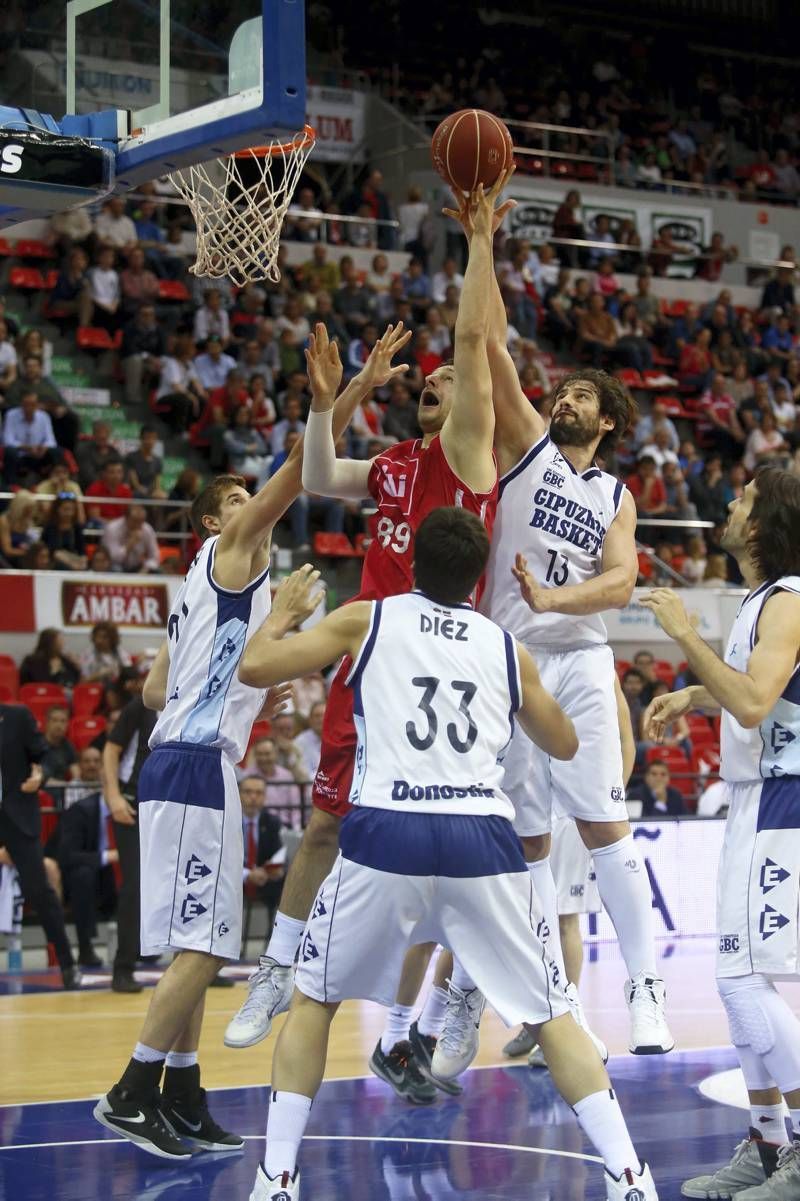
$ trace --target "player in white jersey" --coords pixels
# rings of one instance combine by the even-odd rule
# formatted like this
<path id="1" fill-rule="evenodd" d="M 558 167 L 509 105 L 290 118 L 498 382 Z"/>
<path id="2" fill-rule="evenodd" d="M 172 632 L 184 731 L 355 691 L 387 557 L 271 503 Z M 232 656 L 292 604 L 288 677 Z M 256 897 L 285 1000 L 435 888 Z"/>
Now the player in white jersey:
<path id="1" fill-rule="evenodd" d="M 740 607 L 722 660 L 696 633 L 677 594 L 660 588 L 643 599 L 667 634 L 674 638 L 700 684 L 653 700 L 642 719 L 647 736 L 660 739 L 671 721 L 692 709 L 722 709 L 720 772 L 726 788 L 729 807 L 717 884 L 718 953 L 717 984 L 749 1094 L 751 1109 L 750 1136 L 736 1148 L 732 1161 L 713 1174 L 686 1181 L 682 1195 L 694 1198 L 735 1198 L 739 1201 L 800 1201 L 800 1022 L 776 989 L 773 980 L 800 978 L 800 630 L 800 479 L 786 471 L 766 467 L 733 503 L 721 546 L 735 556 L 750 592 Z M 787 1137 L 782 1097 L 790 1110 L 791 1140 Z"/>
<path id="2" fill-rule="evenodd" d="M 614 691 L 614 665 L 601 612 L 628 604 L 638 571 L 635 543 L 636 505 L 622 483 L 596 466 L 595 457 L 607 456 L 628 428 L 636 409 L 625 387 L 604 372 L 585 368 L 566 378 L 555 391 L 549 429 L 522 392 L 517 371 L 507 347 L 507 316 L 497 281 L 493 278 L 488 344 L 496 422 L 495 448 L 500 476 L 500 496 L 482 610 L 510 630 L 535 656 L 543 681 L 576 724 L 581 751 L 571 763 L 555 763 L 521 737 L 514 738 L 506 759 L 505 787 L 515 806 L 516 826 L 553 941 L 552 952 L 564 973 L 557 937 L 557 896 L 548 857 L 553 803 L 576 820 L 584 844 L 592 852 L 600 895 L 614 925 L 629 975 L 624 991 L 631 1018 L 630 1050 L 639 1054 L 667 1052 L 674 1044 L 664 1017 L 664 985 L 657 973 L 650 884 L 627 819 Z M 466 1033 L 470 1031 L 456 993 L 451 1015 Z M 468 206 L 452 212 L 470 235 Z M 469 982 L 454 971 L 455 983 L 467 993 Z"/>
<path id="3" fill-rule="evenodd" d="M 300 443 L 282 467 L 252 499 L 239 476 L 224 475 L 212 481 L 194 501 L 191 512 L 193 528 L 204 542 L 171 609 L 166 638 L 146 679 L 142 698 L 148 708 L 160 710 L 138 786 L 141 854 L 141 943 L 144 954 L 172 951 L 177 954 L 157 986 L 132 1057 L 119 1082 L 97 1103 L 93 1114 L 100 1123 L 157 1156 L 180 1159 L 200 1150 L 241 1151 L 244 1140 L 221 1129 L 209 1113 L 196 1059 L 206 990 L 226 960 L 239 957 L 241 937 L 243 840 L 241 806 L 233 765 L 244 756 L 253 723 L 264 705 L 265 693 L 241 683 L 236 673 L 247 642 L 270 610 L 269 546 L 272 529 L 301 490 L 302 447 Z M 401 327 L 388 329 L 363 368 L 335 403 L 334 428 L 341 434 L 361 400 L 392 375 L 391 357 L 408 340 Z"/>
<path id="4" fill-rule="evenodd" d="M 540 937 L 541 915 L 511 821 L 513 809 L 503 790 L 499 757 L 508 743 L 516 720 L 554 756 L 569 759 L 578 748 L 573 725 L 540 684 L 534 661 L 512 637 L 465 603 L 487 564 L 489 537 L 478 517 L 461 508 L 439 508 L 424 519 L 415 535 L 414 593 L 346 605 L 311 630 L 281 641 L 309 602 L 305 569 L 279 590 L 272 613 L 245 652 L 239 675 L 253 686 L 264 687 L 293 670 L 308 672 L 348 654 L 353 659 L 346 683 L 352 689 L 357 742 L 350 811 L 341 824 L 339 857 L 320 888 L 303 936 L 291 1008 L 274 1053 L 264 1162 L 259 1167 L 250 1201 L 293 1201 L 300 1193 L 297 1154 L 325 1065 L 330 1024 L 340 1002 L 351 997 L 392 1003 L 407 946 L 434 940 L 452 948 L 507 1023 L 523 1020 L 537 1027 L 555 1082 L 604 1160 L 607 1197 L 619 1201 L 650 1201 L 657 1196 L 649 1170 L 637 1158 L 603 1065 L 586 1035 L 575 1024 Z"/>

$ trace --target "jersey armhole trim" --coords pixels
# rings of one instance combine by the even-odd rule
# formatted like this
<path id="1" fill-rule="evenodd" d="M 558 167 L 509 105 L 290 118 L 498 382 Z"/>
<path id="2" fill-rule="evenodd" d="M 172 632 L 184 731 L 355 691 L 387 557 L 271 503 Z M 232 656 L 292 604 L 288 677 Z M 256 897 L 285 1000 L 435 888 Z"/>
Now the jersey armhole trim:
<path id="1" fill-rule="evenodd" d="M 625 484 L 620 480 L 618 480 L 615 485 L 613 495 L 613 503 L 615 517 L 619 512 L 625 490 Z"/>
<path id="2" fill-rule="evenodd" d="M 213 577 L 213 567 L 217 545 L 216 540 L 208 555 L 206 562 L 206 570 L 208 583 L 217 594 L 227 596 L 245 597 L 253 594 L 269 576 L 270 570 L 269 562 L 264 570 L 252 581 L 242 589 L 238 590 L 225 588 L 216 582 Z"/>
<path id="3" fill-rule="evenodd" d="M 766 603 L 775 595 L 781 592 L 786 592 L 796 595 L 800 595 L 800 589 L 796 588 L 785 582 L 776 581 L 774 582 L 765 582 L 753 593 L 749 599 L 753 599 L 764 589 L 764 594 L 760 605 L 759 612 L 751 633 L 750 644 L 750 650 L 753 651 L 758 640 L 758 629 Z"/>
<path id="4" fill-rule="evenodd" d="M 503 631 L 506 657 L 507 674 L 511 704 L 512 715 L 520 709 L 522 692 L 520 668 L 515 642 L 510 633 Z"/>
<path id="5" fill-rule="evenodd" d="M 367 634 L 357 655 L 354 659 L 344 682 L 346 686 L 354 687 L 359 681 L 374 648 L 380 624 L 382 604 L 380 600 L 372 601 L 372 611 L 369 628 Z"/>
<path id="6" fill-rule="evenodd" d="M 527 467 L 550 442 L 550 438 L 549 433 L 545 432 L 542 436 L 528 451 L 519 462 L 499 479 L 499 491 L 501 495 L 505 487 L 509 483 Z"/>

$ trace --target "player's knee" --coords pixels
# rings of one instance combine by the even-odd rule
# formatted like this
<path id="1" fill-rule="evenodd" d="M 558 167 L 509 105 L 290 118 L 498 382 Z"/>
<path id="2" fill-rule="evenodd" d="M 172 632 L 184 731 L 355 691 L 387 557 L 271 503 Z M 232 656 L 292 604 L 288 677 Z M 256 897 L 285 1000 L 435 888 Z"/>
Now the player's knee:
<path id="1" fill-rule="evenodd" d="M 307 851 L 313 852 L 320 851 L 335 851 L 338 847 L 339 832 L 342 819 L 334 815 L 319 809 L 314 808 L 309 823 L 305 831 L 303 840 Z"/>
<path id="2" fill-rule="evenodd" d="M 551 839 L 549 833 L 543 835 L 522 837 L 521 841 L 526 862 L 533 863 L 545 859 L 549 855 Z"/>
<path id="3" fill-rule="evenodd" d="M 775 1036 L 770 1014 L 768 998 L 773 986 L 763 975 L 755 973 L 737 977 L 717 977 L 717 988 L 728 1018 L 732 1043 L 736 1046 L 748 1046 L 759 1055 L 769 1054 L 775 1044 Z"/>

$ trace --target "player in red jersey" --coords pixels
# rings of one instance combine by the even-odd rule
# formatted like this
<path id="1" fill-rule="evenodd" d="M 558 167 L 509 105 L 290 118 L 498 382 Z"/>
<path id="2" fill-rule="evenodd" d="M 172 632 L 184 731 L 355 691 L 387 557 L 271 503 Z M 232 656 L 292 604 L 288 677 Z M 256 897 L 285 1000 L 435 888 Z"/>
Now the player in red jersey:
<path id="1" fill-rule="evenodd" d="M 497 473 L 493 452 L 494 418 L 486 343 L 489 295 L 493 276 L 492 246 L 493 218 L 504 213 L 510 202 L 494 207 L 507 178 L 501 178 L 486 196 L 480 189 L 472 198 L 474 230 L 456 326 L 453 364 L 440 366 L 426 378 L 417 412 L 422 438 L 402 442 L 368 461 L 337 459 L 331 429 L 331 411 L 342 373 L 338 350 L 319 325 L 306 353 L 313 398 L 305 436 L 303 485 L 310 492 L 353 500 L 373 497 L 378 509 L 377 529 L 365 558 L 359 599 L 378 599 L 408 591 L 412 588 L 414 532 L 431 510 L 443 506 L 463 506 L 478 515 L 491 532 L 497 500 Z M 314 810 L 286 880 L 269 946 L 251 980 L 248 999 L 226 1029 L 225 1045 L 241 1047 L 255 1044 L 269 1033 L 273 1017 L 288 1007 L 292 989 L 292 967 L 318 887 L 331 869 L 338 850 L 339 824 L 348 807 L 356 744 L 351 691 L 343 685 L 348 666 L 343 662 L 333 682 L 326 709 L 320 764 L 314 786 Z M 422 1095 L 434 1092 L 421 1077 L 415 1083 Z M 310 945 L 301 949 L 301 955 L 313 956 L 317 951 Z"/>

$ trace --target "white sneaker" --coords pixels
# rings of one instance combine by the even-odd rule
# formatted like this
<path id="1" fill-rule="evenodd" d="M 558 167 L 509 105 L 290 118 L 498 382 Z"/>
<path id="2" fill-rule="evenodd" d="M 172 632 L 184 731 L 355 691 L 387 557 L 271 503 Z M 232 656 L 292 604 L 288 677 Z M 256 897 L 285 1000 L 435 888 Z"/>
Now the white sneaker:
<path id="1" fill-rule="evenodd" d="M 604 1064 L 608 1062 L 608 1050 L 605 1044 L 594 1033 L 590 1028 L 578 994 L 577 988 L 574 983 L 570 983 L 566 986 L 565 993 L 573 1017 L 577 1025 L 589 1036 Z"/>
<path id="2" fill-rule="evenodd" d="M 780 1147 L 777 1157 L 777 1166 L 774 1172 L 760 1185 L 748 1188 L 737 1194 L 737 1200 L 746 1201 L 798 1201 L 800 1197 L 800 1142 L 794 1141 Z"/>
<path id="3" fill-rule="evenodd" d="M 763 1184 L 766 1179 L 764 1160 L 760 1148 L 768 1148 L 767 1155 L 771 1154 L 774 1166 L 777 1161 L 777 1148 L 770 1144 L 766 1144 L 759 1138 L 754 1138 L 751 1130 L 751 1136 L 741 1141 L 736 1147 L 730 1161 L 712 1174 L 706 1174 L 684 1181 L 681 1190 L 681 1196 L 709 1201 L 727 1201 L 742 1192 Z"/>
<path id="4" fill-rule="evenodd" d="M 641 1172 L 637 1174 L 630 1169 L 626 1169 L 618 1180 L 606 1170 L 605 1175 L 607 1201 L 658 1201 L 658 1194 L 648 1165 L 644 1162 L 641 1166 Z"/>
<path id="5" fill-rule="evenodd" d="M 664 981 L 643 972 L 626 982 L 624 990 L 631 1023 L 631 1033 L 629 1047 L 631 1053 L 641 1055 L 666 1053 L 672 1050 L 675 1044 L 666 1022 L 664 1012 L 666 995 Z"/>
<path id="6" fill-rule="evenodd" d="M 224 1045 L 233 1048 L 245 1048 L 256 1044 L 268 1036 L 275 1016 L 288 1010 L 293 990 L 293 968 L 280 965 L 272 958 L 262 956 L 259 960 L 259 965 L 249 978 L 249 996 L 228 1025 L 224 1037 Z"/>
<path id="7" fill-rule="evenodd" d="M 514 1058 L 526 1054 L 532 1051 L 536 1045 L 535 1037 L 524 1024 L 520 1030 L 502 1049 L 502 1053 L 505 1057 Z"/>
<path id="8" fill-rule="evenodd" d="M 290 1176 L 288 1171 L 275 1178 L 267 1177 L 263 1164 L 259 1163 L 253 1189 L 250 1195 L 249 1201 L 300 1201 L 300 1185 L 299 1168 L 295 1169 L 294 1176 Z"/>
<path id="9" fill-rule="evenodd" d="M 443 1028 L 432 1057 L 431 1070 L 433 1076 L 445 1080 L 453 1079 L 462 1074 L 475 1058 L 479 1045 L 479 1026 L 485 1003 L 484 995 L 475 987 L 465 992 L 449 981 L 448 997 Z"/>

